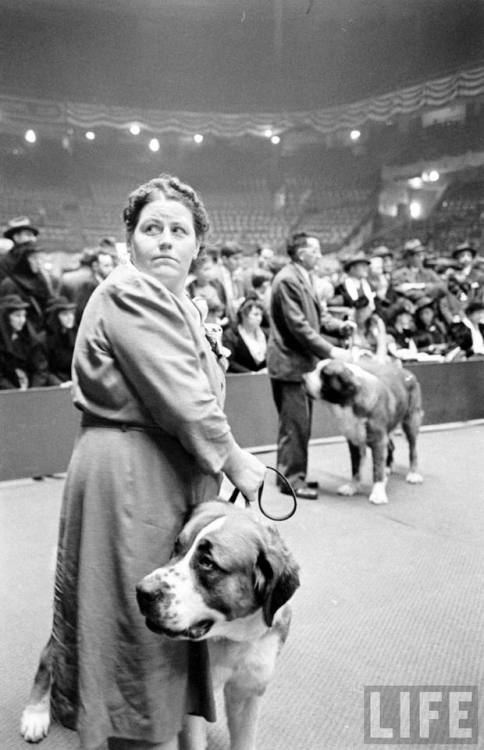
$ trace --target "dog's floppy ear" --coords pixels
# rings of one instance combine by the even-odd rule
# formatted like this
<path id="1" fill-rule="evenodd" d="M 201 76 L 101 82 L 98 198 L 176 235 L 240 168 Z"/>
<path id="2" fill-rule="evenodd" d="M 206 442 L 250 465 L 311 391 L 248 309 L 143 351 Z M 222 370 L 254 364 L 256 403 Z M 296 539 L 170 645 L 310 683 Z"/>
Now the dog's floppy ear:
<path id="1" fill-rule="evenodd" d="M 264 544 L 259 553 L 256 565 L 255 584 L 257 595 L 262 607 L 265 622 L 270 628 L 276 611 L 290 599 L 300 584 L 298 572 L 299 567 L 287 549 L 278 533 L 275 529 L 268 528 L 267 543 Z"/>

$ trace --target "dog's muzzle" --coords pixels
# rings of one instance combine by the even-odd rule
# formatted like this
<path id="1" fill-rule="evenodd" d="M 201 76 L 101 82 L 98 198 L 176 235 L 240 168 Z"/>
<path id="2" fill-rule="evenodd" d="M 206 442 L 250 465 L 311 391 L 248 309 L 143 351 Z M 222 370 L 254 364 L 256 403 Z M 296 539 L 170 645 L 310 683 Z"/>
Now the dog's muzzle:
<path id="1" fill-rule="evenodd" d="M 203 619 L 184 629 L 175 629 L 169 626 L 173 619 L 169 614 L 163 615 L 163 611 L 167 612 L 170 603 L 173 599 L 174 595 L 169 585 L 160 581 L 153 583 L 142 581 L 136 588 L 137 601 L 141 613 L 145 618 L 146 625 L 151 631 L 175 639 L 197 640 L 204 637 L 214 624 L 214 620 L 207 618 Z"/>

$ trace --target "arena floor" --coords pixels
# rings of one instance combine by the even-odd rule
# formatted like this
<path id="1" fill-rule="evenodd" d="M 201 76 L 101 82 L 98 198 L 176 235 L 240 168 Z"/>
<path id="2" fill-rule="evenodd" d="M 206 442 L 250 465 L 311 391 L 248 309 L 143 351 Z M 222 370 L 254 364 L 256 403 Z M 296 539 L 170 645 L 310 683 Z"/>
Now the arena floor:
<path id="1" fill-rule="evenodd" d="M 265 697 L 259 732 L 259 750 L 336 750 L 363 747 L 363 689 L 365 685 L 483 685 L 484 581 L 484 423 L 471 424 L 425 432 L 420 437 L 420 465 L 426 481 L 420 487 L 405 484 L 406 448 L 402 437 L 397 438 L 396 471 L 389 481 L 390 504 L 373 507 L 362 494 L 351 499 L 340 499 L 334 490 L 348 474 L 349 459 L 343 441 L 311 446 L 311 476 L 324 487 L 317 502 L 301 501 L 296 516 L 278 527 L 300 563 L 302 586 L 293 599 L 294 618 L 290 637 L 280 657 L 277 674 Z M 36 482 L 29 480 L 0 484 L 0 574 L 2 585 L 2 649 L 0 691 L 0 750 L 24 750 L 26 745 L 18 734 L 19 717 L 50 625 L 55 546 L 63 477 Z M 75 734 L 54 725 L 41 750 L 75 750 L 78 746 Z M 210 750 L 224 750 L 229 746 L 222 717 L 210 731 Z M 264 494 L 273 511 L 284 499 L 276 492 L 271 475 Z M 261 456 L 271 466 L 274 454 Z"/>

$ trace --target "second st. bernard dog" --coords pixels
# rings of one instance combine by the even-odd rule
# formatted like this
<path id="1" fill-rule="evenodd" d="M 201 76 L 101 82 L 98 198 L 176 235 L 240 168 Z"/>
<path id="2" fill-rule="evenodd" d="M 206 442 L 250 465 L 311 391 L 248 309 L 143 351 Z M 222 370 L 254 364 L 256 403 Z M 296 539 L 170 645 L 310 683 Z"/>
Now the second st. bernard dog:
<path id="1" fill-rule="evenodd" d="M 232 750 L 255 750 L 257 721 L 262 696 L 273 674 L 277 656 L 287 636 L 291 617 L 288 602 L 299 585 L 298 567 L 273 525 L 264 523 L 251 511 L 220 501 L 211 501 L 198 506 L 178 537 L 172 559 L 165 565 L 147 575 L 137 586 L 138 605 L 149 629 L 173 639 L 208 640 L 214 688 L 223 687 L 226 711 Z M 199 723 L 197 747 L 205 747 L 204 730 Z"/>
<path id="2" fill-rule="evenodd" d="M 407 482 L 415 484 L 424 481 L 417 468 L 416 444 L 423 413 L 420 386 L 414 375 L 396 363 L 380 364 L 368 359 L 355 364 L 345 363 L 335 360 L 322 360 L 314 370 L 305 376 L 306 388 L 312 398 L 326 400 L 336 417 L 341 433 L 348 439 L 353 479 L 338 489 L 339 494 L 350 496 L 361 491 L 361 468 L 367 445 L 371 448 L 373 462 L 373 485 L 369 500 L 376 504 L 387 503 L 386 478 L 391 469 L 394 449 L 391 433 L 400 423 L 408 442 L 410 469 L 406 477 Z"/>

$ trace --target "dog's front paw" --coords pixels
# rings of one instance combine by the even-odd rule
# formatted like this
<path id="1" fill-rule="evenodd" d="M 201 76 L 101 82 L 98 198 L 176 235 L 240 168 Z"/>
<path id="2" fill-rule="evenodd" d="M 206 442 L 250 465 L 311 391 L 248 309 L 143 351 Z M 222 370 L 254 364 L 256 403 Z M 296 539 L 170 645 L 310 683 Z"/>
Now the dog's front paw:
<path id="1" fill-rule="evenodd" d="M 360 484 L 353 482 L 348 482 L 338 487 L 337 492 L 340 495 L 349 497 L 357 494 L 360 490 Z"/>
<path id="2" fill-rule="evenodd" d="M 388 499 L 384 482 L 377 482 L 373 487 L 372 491 L 369 497 L 369 502 L 376 504 L 384 504 L 388 503 Z"/>
<path id="3" fill-rule="evenodd" d="M 48 706 L 42 704 L 38 705 L 30 705 L 25 708 L 21 716 L 20 729 L 20 733 L 27 742 L 39 742 L 47 736 L 50 724 L 50 712 Z"/>
<path id="4" fill-rule="evenodd" d="M 409 471 L 406 477 L 406 481 L 411 484 L 419 484 L 423 482 L 423 476 L 419 473 L 415 471 Z"/>

